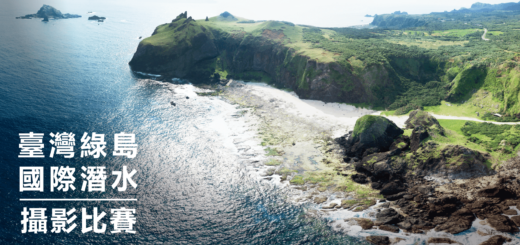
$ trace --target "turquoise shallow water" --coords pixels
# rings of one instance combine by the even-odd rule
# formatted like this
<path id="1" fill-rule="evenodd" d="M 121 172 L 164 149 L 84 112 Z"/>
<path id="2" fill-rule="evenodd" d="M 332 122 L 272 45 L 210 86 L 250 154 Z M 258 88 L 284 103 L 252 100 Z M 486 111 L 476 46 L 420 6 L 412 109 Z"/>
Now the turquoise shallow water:
<path id="1" fill-rule="evenodd" d="M 174 244 L 178 243 L 199 244 L 245 244 L 358 243 L 333 231 L 322 221 L 303 220 L 303 206 L 285 202 L 283 189 L 259 183 L 245 174 L 233 150 L 223 145 L 223 137 L 215 123 L 223 115 L 235 109 L 222 101 L 199 97 L 181 100 L 170 92 L 170 85 L 144 80 L 129 69 L 128 64 L 139 41 L 138 37 L 149 35 L 157 25 L 172 20 L 181 9 L 175 9 L 175 5 L 160 2 L 148 9 L 118 2 L 108 4 L 94 1 L 85 1 L 74 4 L 58 1 L 48 3 L 65 12 L 84 15 L 81 19 L 54 20 L 44 23 L 38 20 L 17 20 L 13 17 L 36 12 L 42 3 L 23 1 L 1 1 L 0 6 L 0 129 L 0 162 L 2 166 L 0 173 L 0 203 L 2 210 L 0 217 L 0 244 L 80 244 L 87 243 Z M 91 214 L 93 206 L 108 213 L 111 208 L 135 208 L 137 212 L 136 234 L 110 234 L 111 227 L 108 214 L 101 222 L 108 225 L 106 234 L 81 233 L 81 213 L 77 211 L 76 229 L 69 234 L 21 234 L 22 207 L 32 208 L 37 207 L 47 208 L 49 217 L 51 208 L 87 208 Z M 76 168 L 76 191 L 50 193 L 47 178 L 44 192 L 19 192 L 19 166 L 43 166 L 48 177 L 50 166 L 70 166 Z M 107 193 L 81 193 L 81 166 L 106 166 L 108 173 L 121 170 L 123 165 L 138 171 L 133 180 L 138 184 L 137 189 L 130 188 L 125 192 L 117 192 L 108 187 L 114 180 L 114 175 L 107 178 Z M 79 158 L 79 141 L 83 132 L 105 133 L 107 141 L 107 157 L 98 159 Z M 31 132 L 45 133 L 44 159 L 18 159 L 19 133 Z M 49 158 L 51 132 L 65 132 L 76 133 L 76 155 L 73 159 Z M 114 133 L 133 132 L 140 149 L 135 159 L 112 156 Z M 19 198 L 136 198 L 138 202 L 22 202 Z M 105 23 L 88 22 L 86 11 L 93 11 L 108 18 Z M 176 107 L 169 106 L 169 101 L 179 99 Z"/>

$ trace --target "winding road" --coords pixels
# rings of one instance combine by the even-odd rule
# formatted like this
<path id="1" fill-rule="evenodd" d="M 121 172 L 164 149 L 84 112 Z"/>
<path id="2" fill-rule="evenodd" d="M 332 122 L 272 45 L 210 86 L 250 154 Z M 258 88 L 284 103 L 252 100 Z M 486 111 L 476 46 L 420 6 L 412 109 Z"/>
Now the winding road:
<path id="1" fill-rule="evenodd" d="M 485 36 L 487 32 L 487 30 L 488 29 L 484 28 L 484 34 L 482 36 L 482 40 L 487 41 L 489 41 L 489 39 L 486 39 Z"/>

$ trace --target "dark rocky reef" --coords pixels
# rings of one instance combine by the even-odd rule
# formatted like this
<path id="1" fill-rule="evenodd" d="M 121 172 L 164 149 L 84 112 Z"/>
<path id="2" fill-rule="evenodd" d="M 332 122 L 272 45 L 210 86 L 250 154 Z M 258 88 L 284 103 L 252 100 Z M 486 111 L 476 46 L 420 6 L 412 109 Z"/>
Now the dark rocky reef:
<path id="1" fill-rule="evenodd" d="M 16 19 L 25 19 L 38 18 L 42 18 L 48 20 L 49 18 L 58 19 L 78 18 L 82 17 L 80 15 L 72 14 L 62 14 L 61 11 L 60 11 L 53 7 L 49 5 L 44 4 L 38 11 L 36 14 L 29 14 L 24 16 L 16 17 Z"/>
<path id="2" fill-rule="evenodd" d="M 376 117 L 370 120 L 361 117 L 356 124 L 354 131 L 344 137 L 338 138 L 337 142 L 345 148 L 345 160 L 353 165 L 358 173 L 352 176 L 353 181 L 363 184 L 369 184 L 380 192 L 390 203 L 387 207 L 377 214 L 374 225 L 386 230 L 394 232 L 399 229 L 414 233 L 423 233 L 432 229 L 455 234 L 468 230 L 476 217 L 485 220 L 492 227 L 501 232 L 517 232 L 520 224 L 520 216 L 509 217 L 501 214 L 517 215 L 516 210 L 509 210 L 510 206 L 520 205 L 520 200 L 517 199 L 520 194 L 520 156 L 494 170 L 487 169 L 485 163 L 490 156 L 458 145 L 448 145 L 442 146 L 424 139 L 432 137 L 444 137 L 444 130 L 432 116 L 422 111 L 413 111 L 406 123 L 407 128 L 413 129 L 412 137 L 402 136 L 402 130 L 395 130 L 396 126 Z M 380 131 L 370 131 L 371 125 L 380 125 Z M 371 240 L 385 241 L 375 237 Z"/>

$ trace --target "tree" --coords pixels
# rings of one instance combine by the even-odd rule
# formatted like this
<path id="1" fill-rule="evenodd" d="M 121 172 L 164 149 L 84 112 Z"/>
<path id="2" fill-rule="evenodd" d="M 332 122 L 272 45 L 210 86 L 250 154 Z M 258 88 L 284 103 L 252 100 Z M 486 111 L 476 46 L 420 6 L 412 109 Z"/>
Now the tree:
<path id="1" fill-rule="evenodd" d="M 205 20 L 205 21 L 209 21 L 208 16 L 207 16 Z"/>

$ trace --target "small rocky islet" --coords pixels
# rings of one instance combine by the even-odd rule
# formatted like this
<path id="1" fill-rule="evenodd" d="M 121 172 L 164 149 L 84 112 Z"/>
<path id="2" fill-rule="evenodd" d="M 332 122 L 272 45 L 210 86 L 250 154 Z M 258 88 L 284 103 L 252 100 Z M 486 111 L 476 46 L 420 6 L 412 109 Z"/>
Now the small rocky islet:
<path id="1" fill-rule="evenodd" d="M 88 20 L 96 20 L 102 22 L 106 19 L 105 17 L 97 16 L 98 15 L 94 15 L 89 17 L 88 16 Z"/>
<path id="2" fill-rule="evenodd" d="M 24 16 L 16 17 L 16 19 L 24 19 L 41 18 L 45 21 L 47 21 L 50 19 L 64 19 L 75 18 L 79 18 L 83 17 L 81 15 L 73 14 L 65 13 L 67 14 L 62 14 L 61 11 L 60 11 L 53 7 L 49 5 L 44 4 L 38 11 L 36 14 L 28 14 Z"/>

